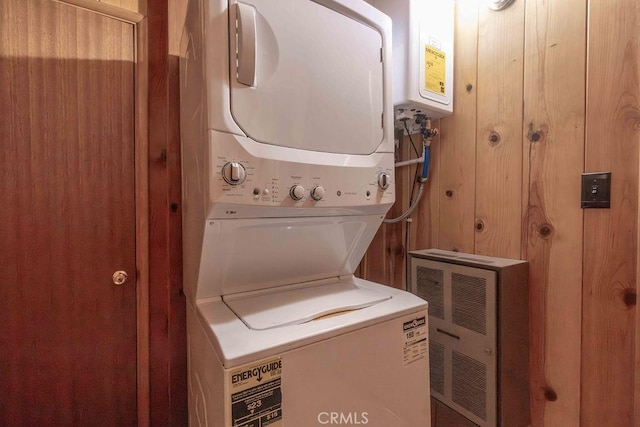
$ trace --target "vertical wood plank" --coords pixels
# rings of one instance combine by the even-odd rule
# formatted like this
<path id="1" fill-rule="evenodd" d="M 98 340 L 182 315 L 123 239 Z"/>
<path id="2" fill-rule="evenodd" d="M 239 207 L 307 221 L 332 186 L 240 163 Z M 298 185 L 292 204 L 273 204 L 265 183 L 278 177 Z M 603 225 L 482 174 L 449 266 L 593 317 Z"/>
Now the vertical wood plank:
<path id="1" fill-rule="evenodd" d="M 430 147 L 430 162 L 429 167 L 428 180 L 424 185 L 423 194 L 418 207 L 412 216 L 411 227 L 412 231 L 411 236 L 410 249 L 420 249 L 435 248 L 439 247 L 438 239 L 440 234 L 438 226 L 440 217 L 440 200 L 438 196 L 440 192 L 440 184 L 441 176 L 440 172 L 441 148 L 441 139 L 439 135 L 433 138 Z M 419 150 L 423 149 L 420 134 L 414 136 Z M 440 120 L 433 120 L 432 127 L 439 128 L 440 124 Z M 421 168 L 418 173 L 422 173 Z"/>
<path id="2" fill-rule="evenodd" d="M 138 0 L 97 0 L 97 1 L 108 4 L 125 9 L 137 12 L 140 10 L 139 7 Z"/>
<path id="3" fill-rule="evenodd" d="M 167 124 L 168 130 L 167 158 L 168 178 L 169 227 L 168 242 L 172 261 L 169 266 L 169 312 L 171 320 L 169 331 L 170 341 L 170 381 L 171 393 L 170 420 L 172 425 L 186 425 L 188 420 L 187 403 L 187 360 L 186 353 L 187 349 L 186 326 L 186 299 L 183 291 L 182 260 L 182 199 L 180 125 L 179 109 L 180 105 L 180 78 L 179 57 L 171 55 L 168 58 L 168 93 L 167 100 L 169 107 Z"/>
<path id="4" fill-rule="evenodd" d="M 411 190 L 416 182 L 415 180 L 416 172 L 420 173 L 423 164 L 407 166 L 401 167 L 404 172 L 401 190 L 406 193 L 406 201 L 403 205 L 403 209 L 408 209 L 411 201 Z M 417 159 L 419 156 L 416 151 L 420 152 L 421 147 L 420 138 L 418 134 L 411 135 L 411 138 L 403 132 L 396 130 L 397 138 L 400 134 L 405 148 L 402 160 Z M 416 244 L 417 232 L 415 228 L 417 224 L 414 220 L 407 221 L 403 221 L 404 243 L 408 250 L 416 249 Z M 405 270 L 403 278 L 404 290 L 409 285 L 406 283 L 407 277 L 407 258 L 404 259 L 405 266 Z M 419 188 L 416 183 L 414 193 L 414 198 Z M 416 217 L 419 207 L 412 216 L 412 218 Z M 412 139 L 416 149 L 412 148 Z"/>
<path id="5" fill-rule="evenodd" d="M 145 19 L 135 26 L 135 103 L 136 119 L 135 128 L 135 146 L 136 168 L 135 174 L 136 190 L 136 259 L 138 272 L 137 295 L 137 323 L 138 343 L 137 354 L 138 368 L 137 373 L 138 427 L 146 427 L 150 425 L 149 333 L 149 194 L 148 167 L 148 61 L 147 57 L 148 35 L 147 19 Z"/>
<path id="6" fill-rule="evenodd" d="M 382 225 L 374 237 L 361 263 L 361 278 L 383 284 L 390 285 L 389 276 L 386 267 L 386 248 L 387 248 L 385 228 Z"/>
<path id="7" fill-rule="evenodd" d="M 638 196 L 638 150 L 640 123 L 638 64 L 639 49 L 637 31 L 636 0 L 607 1 L 591 0 L 589 4 L 585 168 L 587 172 L 612 171 L 611 209 L 586 209 L 584 216 L 584 271 L 583 294 L 582 372 L 581 425 L 585 427 L 609 425 L 632 426 L 634 413 L 634 352 L 635 348 Z"/>
<path id="8" fill-rule="evenodd" d="M 510 7 L 498 12 L 490 10 L 484 2 L 479 2 L 478 63 L 476 175 L 476 226 L 475 253 L 519 259 L 521 250 L 522 192 L 522 115 L 523 103 L 524 1 L 516 1 Z"/>
<path id="9" fill-rule="evenodd" d="M 179 105 L 177 94 L 177 59 L 170 59 L 168 47 L 168 5 L 166 0 L 148 0 L 148 35 L 150 42 L 148 47 L 149 93 L 148 103 L 149 125 L 149 191 L 150 227 L 149 231 L 150 257 L 149 264 L 150 296 L 149 321 L 150 337 L 151 425 L 183 425 L 187 424 L 186 391 L 186 303 L 182 289 L 181 276 L 182 256 L 180 238 L 180 190 L 181 176 L 180 172 L 178 115 Z"/>
<path id="10" fill-rule="evenodd" d="M 458 0 L 456 4 L 454 47 L 454 111 L 452 116 L 440 120 L 440 190 L 437 194 L 439 201 L 439 221 L 437 225 L 438 247 L 442 249 L 473 253 L 475 237 L 474 225 L 475 215 L 475 187 L 476 161 L 475 157 L 476 137 L 476 105 L 478 30 L 478 9 L 475 5 L 477 0 Z"/>
<path id="11" fill-rule="evenodd" d="M 528 177 L 523 184 L 525 221 L 523 255 L 530 263 L 531 341 L 531 370 L 532 426 L 578 426 L 580 413 L 580 352 L 582 276 L 582 239 L 583 217 L 580 205 L 580 175 L 583 169 L 584 150 L 586 35 L 586 2 L 582 0 L 552 0 L 545 2 L 533 1 L 526 4 L 524 99 L 524 129 L 525 151 L 523 169 Z"/>
<path id="12" fill-rule="evenodd" d="M 168 0 L 169 7 L 168 11 L 169 15 L 169 54 L 172 55 L 179 56 L 180 42 L 185 21 L 188 2 L 188 0 Z"/>
<path id="13" fill-rule="evenodd" d="M 635 361 L 635 365 L 634 369 L 635 375 L 634 415 L 634 427 L 640 427 L 640 316 L 636 313 Z M 636 43 L 640 43 L 639 36 L 640 38 L 640 2 L 636 1 L 636 6 L 635 10 L 636 18 L 636 28 L 635 32 L 636 36 Z M 636 299 L 640 289 L 640 283 L 638 283 L 638 278 L 640 278 L 640 249 L 636 255 Z M 640 211 L 638 215 L 637 232 L 637 242 L 640 242 Z M 636 59 L 636 66 L 640 74 L 640 55 Z"/>

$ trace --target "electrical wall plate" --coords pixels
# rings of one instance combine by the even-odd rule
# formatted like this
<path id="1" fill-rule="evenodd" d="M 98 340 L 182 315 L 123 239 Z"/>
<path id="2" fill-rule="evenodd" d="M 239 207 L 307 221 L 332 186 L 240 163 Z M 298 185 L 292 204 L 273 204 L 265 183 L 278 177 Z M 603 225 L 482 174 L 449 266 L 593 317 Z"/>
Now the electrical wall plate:
<path id="1" fill-rule="evenodd" d="M 610 208 L 611 184 L 611 172 L 602 172 L 598 173 L 586 173 L 582 174 L 581 205 L 582 208 Z"/>

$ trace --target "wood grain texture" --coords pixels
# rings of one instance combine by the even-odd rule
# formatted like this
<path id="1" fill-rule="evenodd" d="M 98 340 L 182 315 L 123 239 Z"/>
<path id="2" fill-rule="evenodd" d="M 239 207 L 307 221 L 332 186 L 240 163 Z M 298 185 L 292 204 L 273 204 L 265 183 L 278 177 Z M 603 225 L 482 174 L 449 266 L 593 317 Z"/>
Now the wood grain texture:
<path id="1" fill-rule="evenodd" d="M 120 8 L 137 12 L 139 11 L 139 0 L 92 0 L 99 2 L 112 5 Z"/>
<path id="2" fill-rule="evenodd" d="M 422 164 L 407 166 L 396 168 L 396 203 L 387 217 L 396 217 L 404 213 L 409 207 L 412 200 L 416 198 L 419 186 L 416 182 L 416 172 L 419 173 L 422 169 Z M 417 233 L 412 227 L 412 223 L 405 220 L 395 225 L 395 231 L 398 238 L 399 245 L 393 255 L 396 273 L 394 280 L 393 286 L 399 289 L 407 289 L 407 249 L 412 248 Z M 406 136 L 403 131 L 396 130 L 395 135 L 396 140 L 401 141 L 400 145 L 396 153 L 396 160 L 400 161 L 414 159 L 422 155 L 422 146 L 419 135 Z M 417 208 L 411 217 L 415 217 L 418 213 Z M 423 198 L 428 197 L 424 193 Z"/>
<path id="3" fill-rule="evenodd" d="M 98 419 L 102 425 L 136 425 L 136 292 L 134 175 L 133 26 L 48 0 L 8 0 L 0 2 L 0 110 L 4 113 L 0 125 L 0 257 L 2 264 L 0 271 L 0 371 L 0 425 L 93 425 Z M 120 287 L 112 284 L 112 274 L 118 270 L 128 271 L 129 281 Z"/>
<path id="4" fill-rule="evenodd" d="M 413 230 L 411 235 L 410 250 L 417 249 L 423 249 L 439 247 L 439 243 L 440 203 L 439 195 L 440 191 L 440 157 L 441 144 L 440 135 L 433 138 L 430 147 L 430 162 L 429 167 L 428 180 L 424 185 L 423 195 L 415 212 L 412 216 L 411 229 Z M 420 139 L 420 135 L 414 135 L 419 150 L 423 148 Z M 432 127 L 439 128 L 440 120 L 433 120 Z"/>
<path id="5" fill-rule="evenodd" d="M 178 60 L 169 56 L 168 43 L 168 3 L 164 0 L 149 0 L 147 5 L 148 11 L 148 35 L 150 42 L 148 47 L 149 93 L 148 103 L 149 125 L 149 192 L 150 226 L 149 233 L 150 255 L 149 263 L 150 297 L 149 318 L 150 338 L 151 425 L 183 425 L 187 424 L 186 353 L 186 302 L 182 290 L 181 205 L 180 187 L 181 183 L 180 160 L 178 77 Z"/>
<path id="6" fill-rule="evenodd" d="M 439 201 L 439 222 L 436 229 L 438 236 L 438 248 L 473 253 L 475 244 L 475 234 L 474 223 L 475 219 L 476 163 L 475 154 L 476 132 L 476 116 L 478 21 L 478 10 L 475 0 L 458 0 L 456 4 L 454 47 L 454 111 L 452 115 L 440 120 L 439 167 L 440 188 L 437 194 Z"/>
<path id="7" fill-rule="evenodd" d="M 634 413 L 634 364 L 636 309 L 638 193 L 638 150 L 640 123 L 638 60 L 639 49 L 637 29 L 636 2 L 632 0 L 622 0 L 614 2 L 593 0 L 589 5 L 585 166 L 587 172 L 612 171 L 611 209 L 596 209 L 584 210 L 584 253 L 581 426 L 632 425 Z"/>
<path id="8" fill-rule="evenodd" d="M 137 297 L 137 335 L 137 359 L 138 363 L 137 376 L 138 400 L 138 427 L 146 427 L 150 425 L 149 333 L 149 200 L 148 157 L 149 144 L 148 137 L 148 64 L 147 57 L 148 35 L 147 19 L 143 19 L 134 29 L 136 46 L 135 51 L 135 146 L 136 168 L 135 180 L 136 190 L 136 257 L 138 274 Z"/>
<path id="9" fill-rule="evenodd" d="M 141 21 L 144 16 L 138 9 L 131 9 L 115 6 L 110 3 L 93 0 L 52 0 L 54 1 L 70 5 L 89 11 L 126 22 L 135 24 Z"/>
<path id="10" fill-rule="evenodd" d="M 169 350 L 171 355 L 170 366 L 171 404 L 170 409 L 172 425 L 183 425 L 188 421 L 187 386 L 187 359 L 186 312 L 186 301 L 183 289 L 182 260 L 182 197 L 180 127 L 179 107 L 180 103 L 180 78 L 179 57 L 171 55 L 168 59 L 169 76 L 168 97 L 169 113 L 167 125 L 169 131 L 168 136 L 167 164 L 169 181 L 168 186 L 169 216 L 169 251 L 172 261 L 169 267 L 170 293 L 169 310 L 171 321 L 169 326 L 170 346 Z"/>
<path id="11" fill-rule="evenodd" d="M 492 11 L 483 2 L 479 2 L 478 67 L 477 102 L 476 187 L 476 223 L 475 252 L 479 254 L 519 259 L 521 250 L 522 196 L 522 150 L 523 58 L 524 1 L 516 1 L 509 7 L 499 12 Z"/>
<path id="12" fill-rule="evenodd" d="M 582 283 L 582 249 L 583 215 L 580 206 L 580 175 L 583 170 L 585 111 L 586 21 L 586 3 L 582 0 L 554 0 L 546 2 L 527 2 L 525 35 L 524 128 L 525 154 L 523 164 L 524 175 L 528 177 L 523 184 L 525 220 L 523 234 L 523 257 L 530 262 L 531 328 L 531 366 L 532 426 L 578 426 L 580 413 L 580 350 Z"/>
<path id="13" fill-rule="evenodd" d="M 636 312 L 636 322 L 635 326 L 636 330 L 635 357 L 635 365 L 634 369 L 635 373 L 635 381 L 634 412 L 635 417 L 634 422 L 634 427 L 640 427 L 640 345 L 640 317 Z M 640 278 L 640 249 L 636 255 L 636 297 L 640 290 L 640 283 L 638 283 L 638 278 Z M 640 34 L 640 2 L 636 2 L 635 15 L 636 13 L 636 29 L 635 33 L 639 38 Z M 640 241 L 640 213 L 639 211 L 637 230 L 638 234 L 636 238 L 639 243 Z M 636 58 L 636 66 L 640 72 L 640 56 Z M 639 39 L 635 39 L 637 43 L 640 43 Z"/>
<path id="14" fill-rule="evenodd" d="M 188 0 L 168 0 L 169 38 L 169 54 L 172 55 L 179 56 L 180 46 L 180 42 L 187 10 Z"/>

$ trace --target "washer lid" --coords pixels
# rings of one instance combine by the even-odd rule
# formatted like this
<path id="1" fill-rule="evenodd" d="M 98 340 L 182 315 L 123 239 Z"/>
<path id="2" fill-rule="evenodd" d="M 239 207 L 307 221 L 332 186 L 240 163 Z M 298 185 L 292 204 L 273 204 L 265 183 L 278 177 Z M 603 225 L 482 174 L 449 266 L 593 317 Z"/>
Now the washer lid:
<path id="1" fill-rule="evenodd" d="M 340 281 L 313 286 L 307 285 L 303 287 L 246 296 L 241 294 L 222 298 L 227 305 L 251 330 L 265 330 L 290 325 L 300 324 L 372 306 L 381 302 L 391 299 L 391 295 L 358 286 L 353 282 Z"/>

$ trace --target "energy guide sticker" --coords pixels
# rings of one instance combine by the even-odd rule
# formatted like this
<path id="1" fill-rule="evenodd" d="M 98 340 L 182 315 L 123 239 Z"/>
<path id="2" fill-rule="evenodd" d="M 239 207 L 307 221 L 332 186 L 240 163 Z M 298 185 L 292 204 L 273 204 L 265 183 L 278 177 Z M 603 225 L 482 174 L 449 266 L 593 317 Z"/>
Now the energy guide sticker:
<path id="1" fill-rule="evenodd" d="M 446 57 L 445 52 L 430 45 L 425 45 L 425 68 L 424 89 L 431 92 L 444 96 L 446 92 Z"/>
<path id="2" fill-rule="evenodd" d="M 282 393 L 281 388 L 282 360 L 278 357 L 243 367 L 230 373 L 231 414 L 233 427 L 282 427 Z"/>
<path id="3" fill-rule="evenodd" d="M 428 349 L 428 329 L 426 323 L 426 317 L 423 316 L 403 323 L 403 357 L 404 367 L 419 360 L 426 358 Z"/>

